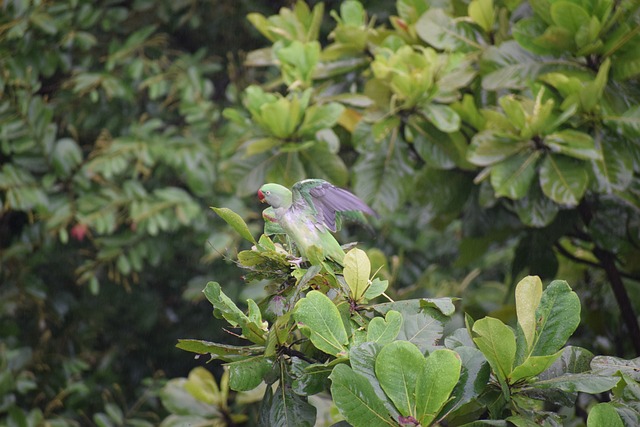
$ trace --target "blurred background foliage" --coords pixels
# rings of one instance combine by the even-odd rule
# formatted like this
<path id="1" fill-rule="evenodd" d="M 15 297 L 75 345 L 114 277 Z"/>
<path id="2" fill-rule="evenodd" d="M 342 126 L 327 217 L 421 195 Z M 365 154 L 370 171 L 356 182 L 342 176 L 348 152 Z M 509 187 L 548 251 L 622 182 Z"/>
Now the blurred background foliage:
<path id="1" fill-rule="evenodd" d="M 174 348 L 177 338 L 204 338 L 215 342 L 234 341 L 214 318 L 200 291 L 209 279 L 222 283 L 226 294 L 241 301 L 262 295 L 261 283 L 246 285 L 232 259 L 243 243 L 208 207 L 225 206 L 239 213 L 257 235 L 263 227 L 255 192 L 265 180 L 289 185 L 306 177 L 324 178 L 354 191 L 381 213 L 374 238 L 356 229 L 344 230 L 340 241 L 359 240 L 392 283 L 394 296 L 462 296 L 461 308 L 476 318 L 489 313 L 506 321 L 513 320 L 513 285 L 526 273 L 566 279 L 581 297 L 583 322 L 574 342 L 598 353 L 629 357 L 638 353 L 636 309 L 640 306 L 638 266 L 640 237 L 639 56 L 638 7 L 629 2 L 585 1 L 580 10 L 562 5 L 590 22 L 588 28 L 557 18 L 568 10 L 545 11 L 541 1 L 386 1 L 302 3 L 251 0 L 161 1 L 12 0 L 0 5 L 0 421 L 13 425 L 142 425 L 171 424 L 171 415 L 199 414 L 223 425 L 242 422 L 256 396 L 236 396 L 228 405 L 225 383 L 192 368 L 203 363 Z M 207 384 L 212 394 L 195 399 L 185 391 L 188 383 Z M 213 368 L 217 378 L 225 378 L 220 367 Z"/>

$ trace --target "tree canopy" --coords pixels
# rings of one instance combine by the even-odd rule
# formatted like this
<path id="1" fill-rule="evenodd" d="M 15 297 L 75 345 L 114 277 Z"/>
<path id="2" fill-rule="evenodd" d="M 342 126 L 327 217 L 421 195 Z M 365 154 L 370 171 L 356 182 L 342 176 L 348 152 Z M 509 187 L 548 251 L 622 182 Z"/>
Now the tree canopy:
<path id="1" fill-rule="evenodd" d="M 252 0 L 107 2 L 14 0 L 1 5 L 0 24 L 0 423 L 11 425 L 177 425 L 187 422 L 279 424 L 291 415 L 312 425 L 323 404 L 316 393 L 328 391 L 345 421 L 357 426 L 373 422 L 429 425 L 443 419 L 455 426 L 478 419 L 522 425 L 535 421 L 555 423 L 561 416 L 581 417 L 593 425 L 619 415 L 621 426 L 639 422 L 638 359 L 640 352 L 640 270 L 640 6 L 633 0 L 424 0 L 269 3 Z M 314 255 L 296 268 L 286 260 L 296 252 L 283 235 L 266 228 L 255 193 L 266 181 L 290 186 L 305 178 L 321 178 L 355 193 L 381 215 L 373 222 L 374 236 L 349 225 L 337 235 L 341 243 L 361 241 L 343 267 Z M 609 393 L 611 404 L 577 403 L 575 393 Z M 434 372 L 446 372 L 447 383 L 437 390 L 429 388 Z M 362 393 L 370 403 L 367 410 L 349 403 L 352 393 Z M 411 378 L 411 397 L 400 396 L 398 378 Z M 412 342 L 407 327 L 434 324 Z M 398 373 L 389 367 L 398 359 L 414 370 Z M 197 363 L 174 345 L 179 347 L 205 356 Z M 209 356 L 229 363 L 199 366 Z M 273 386 L 257 395 L 255 389 L 262 381 Z M 326 324 L 315 324 L 316 312 L 325 316 Z M 559 407 L 575 409 L 568 416 Z"/>

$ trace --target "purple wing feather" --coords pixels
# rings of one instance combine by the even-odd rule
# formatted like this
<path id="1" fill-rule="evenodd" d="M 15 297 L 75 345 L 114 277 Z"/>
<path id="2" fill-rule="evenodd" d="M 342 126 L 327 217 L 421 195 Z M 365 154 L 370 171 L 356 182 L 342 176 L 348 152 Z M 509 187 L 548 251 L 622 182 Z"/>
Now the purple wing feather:
<path id="1" fill-rule="evenodd" d="M 337 231 L 337 212 L 350 212 L 359 211 L 377 217 L 377 213 L 355 195 L 348 191 L 337 187 L 324 180 L 304 180 L 294 186 L 294 200 L 297 192 L 315 212 L 315 217 L 329 229 L 334 232 Z"/>

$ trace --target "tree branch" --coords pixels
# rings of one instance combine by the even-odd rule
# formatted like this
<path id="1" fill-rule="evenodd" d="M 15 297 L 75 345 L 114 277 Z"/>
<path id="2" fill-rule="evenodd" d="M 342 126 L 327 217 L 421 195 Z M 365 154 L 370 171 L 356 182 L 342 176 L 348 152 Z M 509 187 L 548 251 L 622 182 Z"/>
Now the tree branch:
<path id="1" fill-rule="evenodd" d="M 640 328 L 635 311 L 632 305 L 628 294 L 622 280 L 622 276 L 615 263 L 614 255 L 610 252 L 596 247 L 593 252 L 600 262 L 607 275 L 613 292 L 621 312 L 622 318 L 628 330 L 629 336 L 633 345 L 637 355 L 640 355 Z"/>

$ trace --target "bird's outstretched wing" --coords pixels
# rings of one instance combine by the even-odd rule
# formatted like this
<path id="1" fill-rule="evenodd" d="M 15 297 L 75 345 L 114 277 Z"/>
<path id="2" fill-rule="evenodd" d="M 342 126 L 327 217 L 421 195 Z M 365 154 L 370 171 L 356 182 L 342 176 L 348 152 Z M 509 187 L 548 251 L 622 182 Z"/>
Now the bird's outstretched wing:
<path id="1" fill-rule="evenodd" d="M 360 220 L 364 218 L 361 213 L 365 213 L 377 217 L 377 213 L 355 195 L 348 191 L 337 187 L 322 179 L 308 179 L 299 182 L 294 185 L 292 189 L 293 196 L 292 205 L 292 209 L 310 209 L 312 214 L 316 219 L 330 230 L 334 232 L 340 228 L 342 218 Z"/>

